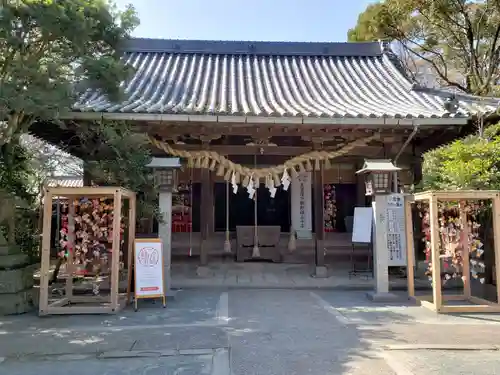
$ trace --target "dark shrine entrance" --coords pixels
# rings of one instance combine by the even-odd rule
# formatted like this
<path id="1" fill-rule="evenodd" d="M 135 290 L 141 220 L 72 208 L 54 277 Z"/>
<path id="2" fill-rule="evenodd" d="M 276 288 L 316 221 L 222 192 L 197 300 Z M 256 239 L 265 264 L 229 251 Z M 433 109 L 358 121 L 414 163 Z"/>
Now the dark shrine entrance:
<path id="1" fill-rule="evenodd" d="M 285 191 L 282 187 L 278 187 L 274 198 L 271 198 L 269 190 L 262 183 L 256 192 L 257 204 L 257 225 L 281 226 L 281 232 L 288 232 L 290 227 L 290 198 L 289 191 Z M 248 193 L 246 188 L 239 187 L 238 192 L 234 195 L 231 185 L 229 185 L 229 227 L 230 231 L 235 231 L 237 226 L 250 226 L 255 225 L 254 219 L 255 217 L 255 201 L 249 198 Z M 215 227 L 215 231 L 226 231 L 226 183 L 215 183 L 215 210 L 214 214 Z"/>

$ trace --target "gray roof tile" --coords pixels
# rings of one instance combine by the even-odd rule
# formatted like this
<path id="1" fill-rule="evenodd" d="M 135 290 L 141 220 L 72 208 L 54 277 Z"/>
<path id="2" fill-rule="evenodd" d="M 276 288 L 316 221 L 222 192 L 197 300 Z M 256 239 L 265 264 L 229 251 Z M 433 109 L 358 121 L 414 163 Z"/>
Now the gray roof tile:
<path id="1" fill-rule="evenodd" d="M 49 178 L 46 182 L 47 186 L 50 187 L 82 187 L 84 186 L 83 182 L 83 178 L 75 176 L 60 176 L 62 177 L 57 177 Z"/>
<path id="2" fill-rule="evenodd" d="M 435 118 L 451 116 L 443 107 L 444 98 L 436 95 L 412 91 L 412 84 L 396 66 L 390 54 L 384 52 L 384 46 L 379 43 L 306 43 L 191 41 L 142 39 L 131 39 L 124 48 L 124 59 L 137 70 L 129 82 L 122 84 L 128 99 L 121 103 L 111 103 L 101 93 L 89 91 L 81 97 L 74 110 L 83 111 L 135 113 L 227 115 L 286 117 L 315 117 L 336 118 L 340 117 L 363 118 Z M 460 101 L 460 110 L 455 116 L 467 116 L 484 107 Z"/>

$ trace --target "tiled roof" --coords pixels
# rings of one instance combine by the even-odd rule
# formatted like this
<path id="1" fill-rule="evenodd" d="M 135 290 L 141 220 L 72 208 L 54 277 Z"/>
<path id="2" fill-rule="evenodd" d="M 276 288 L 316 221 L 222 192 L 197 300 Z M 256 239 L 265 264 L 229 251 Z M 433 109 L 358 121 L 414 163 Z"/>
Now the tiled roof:
<path id="1" fill-rule="evenodd" d="M 123 83 L 127 99 L 121 103 L 112 103 L 98 92 L 87 92 L 73 108 L 77 111 L 88 112 L 170 114 L 236 116 L 351 118 L 434 118 L 454 116 L 468 116 L 474 112 L 494 109 L 466 101 L 460 102 L 459 110 L 453 115 L 444 109 L 444 97 L 412 91 L 412 84 L 403 73 L 392 53 L 386 51 L 381 43 L 301 43 L 194 41 L 131 39 L 124 49 L 124 59 L 137 70 L 130 82 Z"/>
<path id="2" fill-rule="evenodd" d="M 64 176 L 59 177 L 56 177 L 48 179 L 46 183 L 48 187 L 83 187 L 83 178 L 75 176 Z"/>

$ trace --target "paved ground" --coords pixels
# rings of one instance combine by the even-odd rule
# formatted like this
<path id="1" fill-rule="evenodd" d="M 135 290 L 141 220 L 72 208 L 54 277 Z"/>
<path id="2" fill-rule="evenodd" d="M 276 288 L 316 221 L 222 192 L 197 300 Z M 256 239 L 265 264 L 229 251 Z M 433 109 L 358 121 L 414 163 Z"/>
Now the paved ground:
<path id="1" fill-rule="evenodd" d="M 315 278 L 310 276 L 314 273 L 314 267 L 306 264 L 266 263 L 236 263 L 231 261 L 226 263 L 222 262 L 211 262 L 205 270 L 206 275 L 202 277 L 197 275 L 197 263 L 172 263 L 172 287 L 188 289 L 211 288 L 250 288 L 265 289 L 282 288 L 309 289 L 313 288 L 335 290 L 365 290 L 374 288 L 374 281 L 370 274 L 365 273 L 349 276 L 350 264 L 343 262 L 328 266 L 328 278 Z M 405 289 L 407 285 L 407 279 L 395 276 L 390 278 L 391 288 Z M 428 278 L 415 278 L 415 284 L 417 288 L 430 288 Z M 357 267 L 365 266 L 364 264 Z"/>
<path id="2" fill-rule="evenodd" d="M 95 374 L 110 375 L 133 374 L 164 375 L 168 374 L 263 375 L 299 374 L 336 375 L 417 375 L 458 374 L 487 375 L 500 374 L 500 315 L 439 316 L 423 308 L 406 304 L 402 295 L 401 303 L 388 304 L 374 304 L 367 301 L 362 291 L 345 292 L 324 290 L 273 290 L 243 289 L 221 290 L 182 290 L 165 310 L 158 304 L 144 302 L 137 313 L 127 310 L 115 316 L 49 317 L 24 316 L 0 318 L 0 374 L 19 375 L 80 375 Z"/>

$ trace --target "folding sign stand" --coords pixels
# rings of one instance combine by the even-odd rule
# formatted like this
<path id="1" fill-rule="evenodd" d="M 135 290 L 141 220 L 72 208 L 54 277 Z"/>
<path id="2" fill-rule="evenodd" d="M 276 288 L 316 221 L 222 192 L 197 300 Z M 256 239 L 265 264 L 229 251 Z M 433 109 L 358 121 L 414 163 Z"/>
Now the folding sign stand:
<path id="1" fill-rule="evenodd" d="M 138 311 L 138 299 L 150 299 L 161 298 L 164 308 L 166 307 L 165 284 L 163 248 L 161 239 L 157 238 L 144 238 L 140 239 L 135 239 L 134 246 L 134 310 Z"/>
<path id="2" fill-rule="evenodd" d="M 372 230 L 373 214 L 372 207 L 355 207 L 354 214 L 352 236 L 352 244 L 350 257 L 351 269 L 349 272 L 349 277 L 361 274 L 370 273 L 373 278 L 372 249 Z M 367 251 L 366 268 L 362 269 L 357 268 L 356 264 L 356 250 L 363 250 Z"/>

